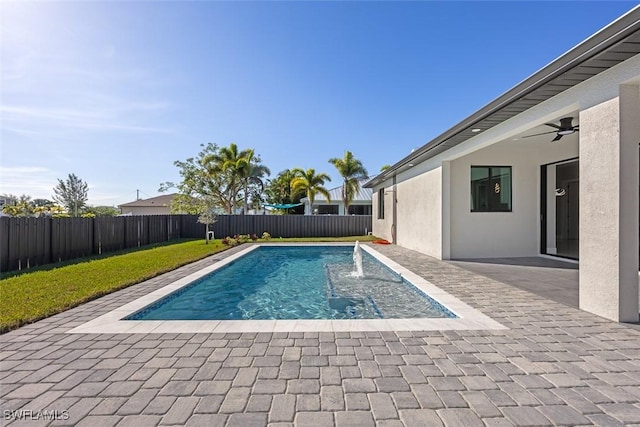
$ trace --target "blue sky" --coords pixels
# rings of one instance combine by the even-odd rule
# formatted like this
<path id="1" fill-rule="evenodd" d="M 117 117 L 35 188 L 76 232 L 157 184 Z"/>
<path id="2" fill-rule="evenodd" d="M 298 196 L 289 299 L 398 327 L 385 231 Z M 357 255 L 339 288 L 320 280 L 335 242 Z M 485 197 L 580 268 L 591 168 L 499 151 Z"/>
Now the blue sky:
<path id="1" fill-rule="evenodd" d="M 180 179 L 173 162 L 197 155 L 201 144 L 212 142 L 224 147 L 234 141 L 241 149 L 253 147 L 274 175 L 287 168 L 313 168 L 334 178 L 328 188 L 340 185 L 340 177 L 327 159 L 352 151 L 372 175 L 437 136 L 635 6 L 638 2 L 542 2 L 0 2 L 1 70 L 0 193 L 27 194 L 35 198 L 51 198 L 56 181 L 73 172 L 89 184 L 89 204 L 114 205 L 135 200 L 137 188 L 143 198 L 155 196 L 160 183 Z"/>

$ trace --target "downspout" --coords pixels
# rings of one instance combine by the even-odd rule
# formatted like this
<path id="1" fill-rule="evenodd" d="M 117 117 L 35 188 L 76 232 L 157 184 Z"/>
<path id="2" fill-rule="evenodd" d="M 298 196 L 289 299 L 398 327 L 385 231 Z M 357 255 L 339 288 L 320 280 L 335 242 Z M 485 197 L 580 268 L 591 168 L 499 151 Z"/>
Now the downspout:
<path id="1" fill-rule="evenodd" d="M 397 187 L 397 177 L 394 173 L 393 180 L 393 188 L 392 195 L 393 199 L 392 208 L 392 219 L 391 232 L 392 242 L 394 245 L 398 243 L 396 242 L 397 226 Z"/>

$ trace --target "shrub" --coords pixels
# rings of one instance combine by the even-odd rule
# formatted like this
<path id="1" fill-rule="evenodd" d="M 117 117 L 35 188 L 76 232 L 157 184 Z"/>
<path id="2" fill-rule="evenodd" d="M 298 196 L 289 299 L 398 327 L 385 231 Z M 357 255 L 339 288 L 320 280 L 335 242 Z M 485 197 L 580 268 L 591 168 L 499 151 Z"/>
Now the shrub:
<path id="1" fill-rule="evenodd" d="M 264 240 L 269 240 L 271 239 L 271 235 L 267 232 L 263 232 L 262 237 L 260 237 Z"/>
<path id="2" fill-rule="evenodd" d="M 233 238 L 228 236 L 223 239 L 222 238 L 222 243 L 230 247 L 237 246 L 239 243 L 239 241 L 236 234 Z"/>
<path id="3" fill-rule="evenodd" d="M 248 234 L 240 234 L 242 235 L 237 235 L 237 239 L 239 243 L 246 243 L 250 241 L 250 235 Z"/>

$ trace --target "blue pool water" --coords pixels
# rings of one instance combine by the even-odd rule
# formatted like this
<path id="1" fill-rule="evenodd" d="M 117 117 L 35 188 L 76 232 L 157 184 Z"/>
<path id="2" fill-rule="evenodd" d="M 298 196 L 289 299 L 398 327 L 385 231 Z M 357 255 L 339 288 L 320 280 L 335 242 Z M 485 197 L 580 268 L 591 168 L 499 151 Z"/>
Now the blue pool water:
<path id="1" fill-rule="evenodd" d="M 353 277 L 353 248 L 346 246 L 310 246 L 274 247 L 262 246 L 233 262 L 201 278 L 128 317 L 127 320 L 202 320 L 321 319 L 438 318 L 451 318 L 455 315 L 367 253 L 362 252 L 364 278 Z"/>

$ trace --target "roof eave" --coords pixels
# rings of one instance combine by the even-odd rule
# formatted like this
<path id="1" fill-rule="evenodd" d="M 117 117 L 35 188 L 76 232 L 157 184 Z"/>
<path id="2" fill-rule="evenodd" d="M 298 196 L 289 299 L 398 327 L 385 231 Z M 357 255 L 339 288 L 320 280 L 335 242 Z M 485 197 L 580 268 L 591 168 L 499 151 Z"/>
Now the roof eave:
<path id="1" fill-rule="evenodd" d="M 466 130 L 473 128 L 475 124 L 504 108 L 544 85 L 563 73 L 579 65 L 583 62 L 613 46 L 640 29 L 640 6 L 637 6 L 630 11 L 596 33 L 521 82 L 476 112 L 414 151 L 371 180 L 364 184 L 364 187 L 371 188 L 393 177 L 404 167 L 444 143 L 452 137 Z M 485 131 L 489 128 L 480 130 Z M 577 82 L 573 85 L 581 83 Z"/>

